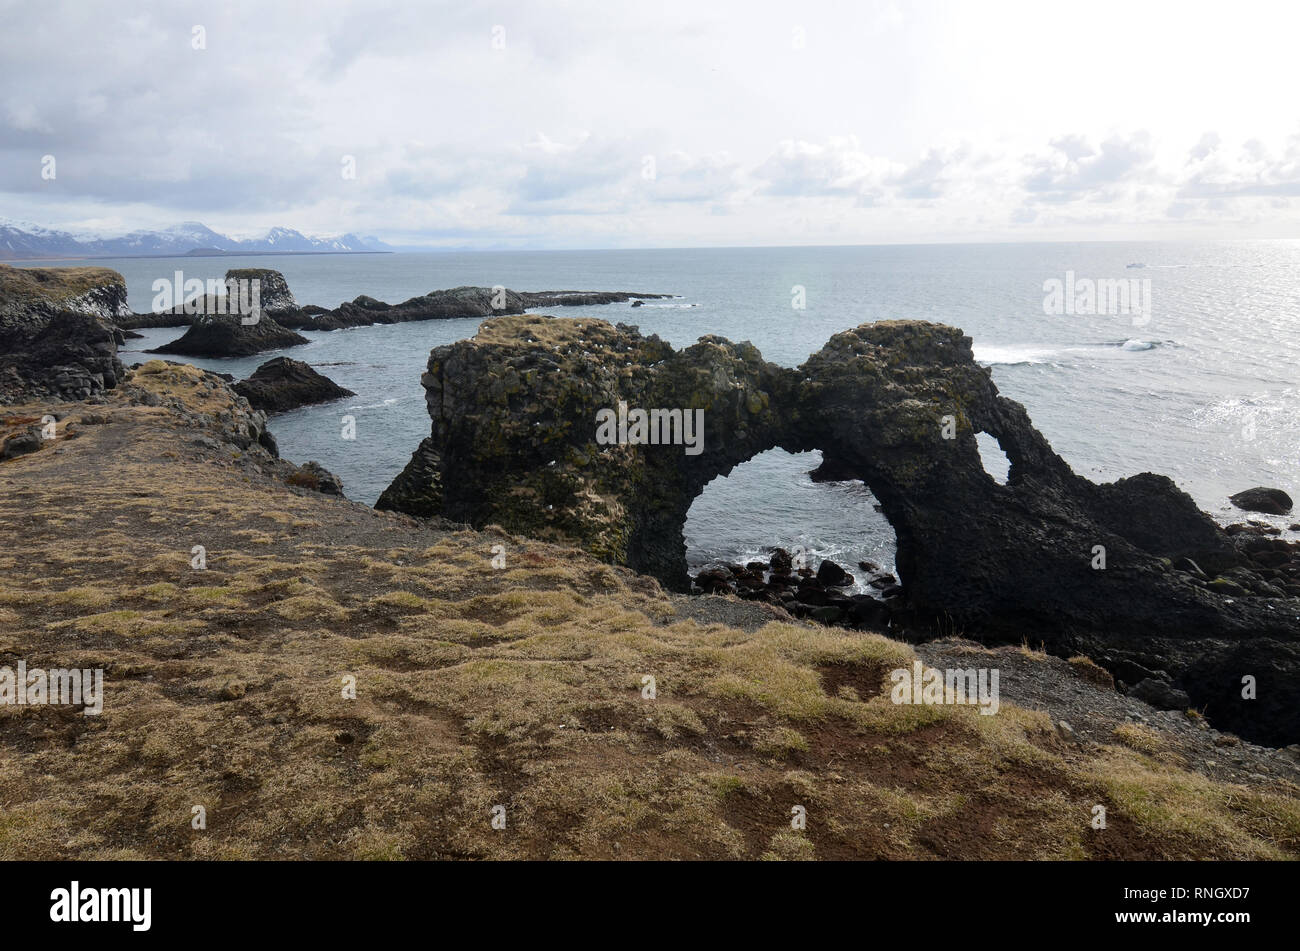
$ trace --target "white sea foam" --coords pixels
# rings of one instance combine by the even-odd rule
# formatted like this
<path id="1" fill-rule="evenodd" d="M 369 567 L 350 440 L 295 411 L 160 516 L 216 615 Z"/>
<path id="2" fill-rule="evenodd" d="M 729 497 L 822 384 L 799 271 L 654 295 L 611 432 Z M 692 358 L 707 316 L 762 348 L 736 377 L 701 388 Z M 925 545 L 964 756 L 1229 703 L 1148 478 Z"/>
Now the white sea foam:
<path id="1" fill-rule="evenodd" d="M 973 350 L 976 361 L 985 366 L 998 365 L 1052 364 L 1060 354 L 1057 350 L 1035 346 L 1012 345 L 1006 346 L 975 344 Z"/>

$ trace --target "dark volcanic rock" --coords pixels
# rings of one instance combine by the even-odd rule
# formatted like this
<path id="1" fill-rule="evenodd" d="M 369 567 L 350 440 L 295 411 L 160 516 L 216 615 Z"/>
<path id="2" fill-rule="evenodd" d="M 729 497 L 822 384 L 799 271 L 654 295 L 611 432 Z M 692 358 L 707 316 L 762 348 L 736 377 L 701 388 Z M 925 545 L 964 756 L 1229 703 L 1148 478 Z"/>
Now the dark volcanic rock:
<path id="1" fill-rule="evenodd" d="M 14 268 L 0 264 L 0 404 L 47 398 L 85 399 L 115 386 L 125 371 L 116 355 L 118 344 L 125 340 L 113 321 L 128 312 L 123 276 L 109 269 L 93 267 L 59 268 Z"/>
<path id="2" fill-rule="evenodd" d="M 627 301 L 634 298 L 653 299 L 671 295 L 621 292 L 564 291 L 518 292 L 503 288 L 462 286 L 428 293 L 397 304 L 389 304 L 364 295 L 331 311 L 322 311 L 318 308 L 304 308 L 291 315 L 277 315 L 277 319 L 287 326 L 299 329 L 333 330 L 349 327 L 427 320 L 473 318 L 523 314 L 536 308 L 599 305 Z"/>
<path id="3" fill-rule="evenodd" d="M 117 356 L 118 330 L 105 320 L 82 313 L 65 312 L 57 314 L 26 340 L 11 340 L 4 352 L 0 352 L 0 403 L 13 403 L 42 398 L 81 400 L 115 387 L 125 374 L 125 368 Z"/>
<path id="4" fill-rule="evenodd" d="M 912 321 L 878 322 L 837 334 L 802 366 L 794 370 L 767 363 L 753 346 L 708 335 L 681 352 L 621 324 L 527 316 L 487 320 L 475 338 L 435 349 L 423 378 L 433 429 L 377 506 L 579 544 L 600 557 L 653 575 L 679 591 L 687 588 L 682 528 L 689 506 L 708 482 L 758 453 L 778 446 L 793 453 L 820 449 L 831 471 L 861 479 L 876 497 L 897 535 L 897 584 L 882 593 L 916 625 L 945 623 L 994 639 L 1043 641 L 1052 651 L 1103 655 L 1170 672 L 1176 686 L 1221 726 L 1248 737 L 1294 741 L 1300 733 L 1300 604 L 1267 594 L 1282 590 L 1264 579 L 1229 537 L 1166 477 L 1146 473 L 1100 486 L 1074 474 L 1031 423 L 1022 405 L 1000 396 L 989 372 L 974 361 L 970 339 L 954 328 Z M 702 441 L 693 455 L 682 444 L 597 444 L 597 412 L 628 407 L 703 410 Z M 1242 568 L 1250 597 L 1222 597 L 1171 565 L 1186 557 L 1214 576 Z M 1005 486 L 983 471 L 975 434 L 994 436 L 1011 462 Z M 1242 675 L 1257 677 L 1257 701 L 1241 699 Z M 945 416 L 955 419 L 956 439 L 944 439 Z"/>
<path id="5" fill-rule="evenodd" d="M 1280 489 L 1263 487 L 1255 487 L 1238 493 L 1230 497 L 1230 501 L 1239 509 L 1277 515 L 1287 514 L 1291 511 L 1293 503 L 1288 494 Z"/>
<path id="6" fill-rule="evenodd" d="M 282 326 L 264 313 L 256 323 L 246 324 L 239 316 L 213 315 L 200 315 L 185 333 L 177 340 L 146 352 L 205 357 L 233 357 L 254 355 L 258 353 L 309 343 L 306 338 Z"/>
<path id="7" fill-rule="evenodd" d="M 820 563 L 816 576 L 817 581 L 826 586 L 840 586 L 852 584 L 853 580 L 843 568 L 831 560 L 825 560 Z"/>
<path id="8" fill-rule="evenodd" d="M 248 378 L 235 384 L 233 388 L 255 408 L 271 413 L 278 413 L 302 406 L 324 402 L 355 395 L 314 370 L 308 364 L 285 357 L 277 357 L 263 364 Z"/>
<path id="9" fill-rule="evenodd" d="M 125 330 L 132 330 L 151 328 L 170 328 L 190 326 L 194 321 L 194 315 L 187 314 L 180 308 L 156 313 L 134 314 L 119 318 L 115 321 L 119 327 Z"/>
<path id="10" fill-rule="evenodd" d="M 116 323 L 124 329 L 189 327 L 207 316 L 219 316 L 237 312 L 241 304 L 248 303 L 250 312 L 255 299 L 258 312 L 261 316 L 269 315 L 284 327 L 299 320 L 299 306 L 282 273 L 272 269 L 249 268 L 228 270 L 218 293 L 204 293 L 188 303 L 179 303 L 172 307 L 145 314 L 127 314 L 118 318 Z M 231 282 L 249 282 L 241 296 L 238 286 L 232 290 Z M 257 292 L 254 296 L 252 281 L 256 281 Z"/>

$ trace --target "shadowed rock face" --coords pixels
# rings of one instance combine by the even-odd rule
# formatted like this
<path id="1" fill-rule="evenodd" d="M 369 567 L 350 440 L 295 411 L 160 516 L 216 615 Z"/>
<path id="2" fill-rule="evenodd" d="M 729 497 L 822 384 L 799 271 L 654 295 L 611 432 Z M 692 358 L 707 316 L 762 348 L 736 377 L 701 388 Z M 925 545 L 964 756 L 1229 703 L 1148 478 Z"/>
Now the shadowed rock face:
<path id="1" fill-rule="evenodd" d="M 125 374 L 125 368 L 117 356 L 120 331 L 104 320 L 84 313 L 58 313 L 27 340 L 12 344 L 12 348 L 0 353 L 0 403 L 11 403 L 43 398 L 88 399 L 116 386 Z"/>
<path id="2" fill-rule="evenodd" d="M 1169 672 L 1196 704 L 1242 735 L 1292 742 L 1300 735 L 1300 663 L 1297 599 L 1221 597 L 1172 568 L 1171 562 L 1189 557 L 1211 575 L 1242 565 L 1232 541 L 1167 478 L 1147 473 L 1101 486 L 1075 475 L 1033 426 L 1022 406 L 999 395 L 989 372 L 973 360 L 971 341 L 958 329 L 919 322 L 881 322 L 838 334 L 797 370 L 768 364 L 752 345 L 709 336 L 680 351 L 621 324 L 528 316 L 486 320 L 475 338 L 435 349 L 423 378 L 433 429 L 376 507 L 484 525 L 494 523 L 521 534 L 574 542 L 603 558 L 653 575 L 677 590 L 687 586 L 682 528 L 691 502 L 710 480 L 766 449 L 821 450 L 831 471 L 862 479 L 876 495 L 897 536 L 897 567 L 910 626 L 1045 643 L 1053 648 Z M 623 401 L 629 408 L 704 410 L 703 451 L 690 456 L 682 445 L 599 445 L 596 414 Z M 982 431 L 995 436 L 1012 464 L 1006 486 L 997 484 L 983 469 L 974 435 Z M 1240 698 L 1244 675 L 1258 678 L 1258 700 Z"/>
<path id="3" fill-rule="evenodd" d="M 0 403 L 13 403 L 35 398 L 87 399 L 115 386 L 125 371 L 117 356 L 117 346 L 125 339 L 113 322 L 128 311 L 125 283 L 121 275 L 111 269 L 95 267 L 63 268 L 16 268 L 0 265 Z"/>

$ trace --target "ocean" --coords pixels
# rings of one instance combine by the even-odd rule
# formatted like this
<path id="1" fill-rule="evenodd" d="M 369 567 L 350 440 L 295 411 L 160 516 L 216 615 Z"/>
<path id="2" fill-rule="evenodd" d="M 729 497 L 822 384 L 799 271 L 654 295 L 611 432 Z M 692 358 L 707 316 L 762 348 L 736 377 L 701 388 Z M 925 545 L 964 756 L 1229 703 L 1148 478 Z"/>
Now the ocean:
<path id="1" fill-rule="evenodd" d="M 670 293 L 672 300 L 555 310 L 556 316 L 587 316 L 630 323 L 682 347 L 709 333 L 752 342 L 771 361 L 797 366 L 837 331 L 879 319 L 916 318 L 963 327 L 1003 394 L 1024 404 L 1036 425 L 1077 473 L 1102 482 L 1148 470 L 1168 474 L 1206 510 L 1224 522 L 1245 517 L 1230 506 L 1226 496 L 1254 485 L 1278 486 L 1296 495 L 1300 457 L 1300 241 L 1240 241 L 1196 243 L 1061 243 L 734 249 L 435 253 L 378 255 L 104 259 L 88 262 L 115 268 L 125 276 L 133 310 L 149 311 L 157 278 L 221 278 L 229 267 L 270 267 L 283 272 L 299 303 L 332 307 L 363 293 L 390 302 L 457 285 L 502 285 L 518 290 L 585 289 Z M 371 505 L 430 429 L 419 379 L 431 348 L 473 335 L 479 321 L 466 318 L 308 334 L 311 344 L 243 359 L 191 361 L 241 378 L 280 352 L 309 363 L 358 396 L 273 417 L 271 426 L 284 456 L 299 463 L 314 459 L 341 477 L 348 497 Z M 808 477 L 820 454 L 790 455 L 775 449 L 712 482 L 693 505 L 685 528 L 691 566 L 764 557 L 771 546 L 798 547 L 853 567 L 861 558 L 892 566 L 894 537 L 868 490 L 856 483 L 813 484 Z M 1045 282 L 1080 287 L 1088 281 L 1126 281 L 1148 306 L 1142 314 L 1093 312 L 1107 308 L 1045 306 Z M 141 351 L 180 336 L 180 329 L 157 329 L 121 353 L 126 364 L 151 359 Z M 986 465 L 996 477 L 1005 473 L 1005 461 L 993 445 L 985 450 Z M 356 417 L 356 441 L 341 439 L 341 416 Z M 1292 519 L 1271 519 L 1285 530 Z"/>

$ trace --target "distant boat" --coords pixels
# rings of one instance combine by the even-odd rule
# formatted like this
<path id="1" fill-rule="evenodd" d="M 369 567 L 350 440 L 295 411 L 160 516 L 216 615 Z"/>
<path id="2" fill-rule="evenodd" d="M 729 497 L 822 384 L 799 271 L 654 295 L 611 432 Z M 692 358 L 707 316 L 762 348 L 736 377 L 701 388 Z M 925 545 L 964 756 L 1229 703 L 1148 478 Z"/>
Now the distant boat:
<path id="1" fill-rule="evenodd" d="M 1144 268 L 1147 266 L 1143 263 L 1139 262 L 1130 263 L 1125 266 L 1128 268 Z"/>

